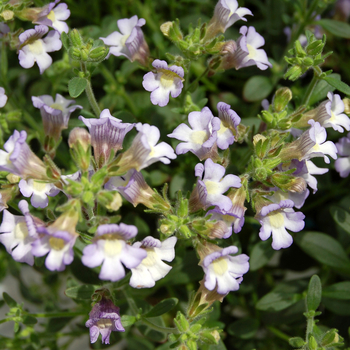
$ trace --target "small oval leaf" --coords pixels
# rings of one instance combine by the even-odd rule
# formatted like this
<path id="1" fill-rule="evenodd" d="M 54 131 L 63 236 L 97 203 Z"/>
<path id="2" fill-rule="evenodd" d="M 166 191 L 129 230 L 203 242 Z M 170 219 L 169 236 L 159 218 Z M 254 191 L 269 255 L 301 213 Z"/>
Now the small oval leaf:
<path id="1" fill-rule="evenodd" d="M 68 88 L 70 96 L 74 98 L 78 97 L 85 89 L 87 85 L 87 80 L 84 78 L 79 77 L 75 77 L 71 79 L 68 84 Z"/>
<path id="2" fill-rule="evenodd" d="M 66 289 L 65 293 L 66 295 L 67 296 L 71 298 L 76 299 L 84 300 L 91 299 L 92 294 L 94 293 L 97 288 L 96 288 L 92 285 L 80 285 L 82 286 L 77 286 Z"/>
<path id="3" fill-rule="evenodd" d="M 350 25 L 346 23 L 340 21 L 328 19 L 322 19 L 316 22 L 316 23 L 320 25 L 326 30 L 332 34 L 339 37 L 343 38 L 350 39 Z"/>
<path id="4" fill-rule="evenodd" d="M 306 295 L 307 307 L 308 311 L 312 311 L 310 310 L 316 311 L 321 301 L 322 295 L 322 287 L 320 279 L 317 275 L 313 275 L 310 280 L 308 288 L 307 297 Z"/>
<path id="5" fill-rule="evenodd" d="M 336 206 L 332 206 L 330 209 L 331 214 L 336 223 L 349 234 L 350 234 L 350 213 L 345 210 L 341 208 Z"/>
<path id="6" fill-rule="evenodd" d="M 267 77 L 261 76 L 254 76 L 249 79 L 244 86 L 243 92 L 243 96 L 245 100 L 249 102 L 253 102 L 260 101 L 267 97 L 271 92 L 273 88 L 273 86 L 271 82 Z"/>
<path id="7" fill-rule="evenodd" d="M 341 92 L 342 92 L 347 95 L 350 95 L 350 86 L 346 84 L 340 80 L 327 76 L 322 79 L 324 80 L 329 84 L 334 87 Z"/>
<path id="8" fill-rule="evenodd" d="M 343 300 L 350 300 L 350 281 L 343 281 L 345 282 L 340 282 L 329 286 L 324 288 L 322 292 L 322 295 L 329 298 Z"/>
<path id="9" fill-rule="evenodd" d="M 178 301 L 178 299 L 176 298 L 170 298 L 164 300 L 159 303 L 149 311 L 145 314 L 142 316 L 147 318 L 160 316 L 171 310 L 171 309 L 177 305 Z"/>

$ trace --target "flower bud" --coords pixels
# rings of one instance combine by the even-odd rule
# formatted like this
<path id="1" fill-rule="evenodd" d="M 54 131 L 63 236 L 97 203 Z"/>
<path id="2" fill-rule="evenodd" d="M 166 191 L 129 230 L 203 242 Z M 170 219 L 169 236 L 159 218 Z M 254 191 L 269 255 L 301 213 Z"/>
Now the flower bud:
<path id="1" fill-rule="evenodd" d="M 308 346 L 310 350 L 317 350 L 318 347 L 316 339 L 314 338 L 315 337 L 311 335 L 309 338 Z"/>
<path id="2" fill-rule="evenodd" d="M 339 336 L 338 331 L 337 329 L 330 329 L 332 330 L 328 330 L 324 335 L 322 339 L 321 344 L 324 347 L 329 347 L 333 346 L 333 347 L 337 346 L 342 345 L 343 339 L 343 338 Z"/>
<path id="3" fill-rule="evenodd" d="M 164 23 L 160 26 L 160 29 L 164 36 L 169 37 L 169 33 L 170 29 L 173 25 L 173 22 L 169 21 Z"/>
<path id="4" fill-rule="evenodd" d="M 83 40 L 78 30 L 76 29 L 71 29 L 73 30 L 69 31 L 69 38 L 73 46 L 78 47 L 76 48 L 81 48 L 84 44 Z"/>
<path id="5" fill-rule="evenodd" d="M 350 99 L 348 98 L 344 98 L 343 101 L 345 110 L 344 108 L 345 115 L 346 113 L 349 117 L 350 113 Z"/>
<path id="6" fill-rule="evenodd" d="M 91 137 L 89 133 L 88 133 L 86 129 L 76 127 L 70 132 L 68 142 L 69 146 L 71 149 L 72 158 L 74 159 L 78 167 L 83 171 L 87 171 L 89 167 L 91 158 Z"/>
<path id="7" fill-rule="evenodd" d="M 314 60 L 310 57 L 306 57 L 303 59 L 303 63 L 306 67 L 310 67 L 314 65 Z"/>
<path id="8" fill-rule="evenodd" d="M 3 11 L 0 15 L 3 17 L 4 21 L 8 21 L 12 20 L 14 16 L 14 12 L 10 10 L 7 10 Z"/>
<path id="9" fill-rule="evenodd" d="M 68 53 L 71 58 L 75 60 L 80 60 L 81 58 L 81 53 L 80 49 L 79 49 L 76 47 L 71 47 L 70 49 L 69 47 Z"/>
<path id="10" fill-rule="evenodd" d="M 305 344 L 305 340 L 300 337 L 294 337 L 289 339 L 289 344 L 294 348 L 302 348 Z"/>
<path id="11" fill-rule="evenodd" d="M 105 59 L 109 52 L 109 50 L 108 48 L 104 46 L 100 46 L 93 49 L 89 52 L 89 57 L 88 61 L 91 62 L 100 62 Z"/>
<path id="12" fill-rule="evenodd" d="M 292 98 L 292 92 L 288 87 L 284 87 L 277 90 L 273 100 L 273 105 L 276 112 L 282 112 L 286 107 L 289 102 Z"/>

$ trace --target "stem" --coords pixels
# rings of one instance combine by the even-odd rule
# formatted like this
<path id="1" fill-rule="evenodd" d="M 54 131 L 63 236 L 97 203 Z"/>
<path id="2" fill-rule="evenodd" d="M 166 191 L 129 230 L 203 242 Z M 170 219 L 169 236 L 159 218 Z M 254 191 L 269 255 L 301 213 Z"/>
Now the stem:
<path id="1" fill-rule="evenodd" d="M 31 313 L 28 315 L 35 317 L 41 318 L 62 317 L 72 317 L 84 315 L 86 314 L 86 313 L 82 311 L 80 312 L 66 312 L 48 313 Z"/>
<path id="2" fill-rule="evenodd" d="M 314 75 L 311 82 L 308 87 L 303 99 L 301 105 L 307 105 L 309 102 L 311 96 L 319 80 L 320 75 L 322 74 L 322 70 L 317 66 L 318 67 L 313 67 L 314 69 Z"/>
<path id="3" fill-rule="evenodd" d="M 11 318 L 6 318 L 1 320 L 0 319 L 0 324 L 14 320 Z"/>
<path id="4" fill-rule="evenodd" d="M 155 330 L 160 332 L 165 333 L 179 334 L 179 332 L 177 328 L 175 328 L 165 327 L 159 326 L 153 323 L 146 319 L 141 319 L 140 321 L 151 328 Z"/>
<path id="5" fill-rule="evenodd" d="M 82 62 L 81 64 L 81 68 L 82 70 L 85 74 L 85 76 L 89 76 L 89 77 L 86 77 L 87 85 L 85 89 L 89 102 L 95 115 L 99 118 L 100 114 L 101 114 L 101 110 L 98 105 L 97 101 L 93 92 L 92 86 L 91 83 L 91 79 L 88 73 L 87 69 L 86 64 Z"/>
<path id="6" fill-rule="evenodd" d="M 202 74 L 195 79 L 191 84 L 187 86 L 184 92 L 184 94 L 186 94 L 193 84 L 194 84 L 202 79 L 209 71 L 209 67 L 207 67 L 202 73 Z"/>
<path id="7" fill-rule="evenodd" d="M 308 343 L 309 335 L 313 330 L 314 322 L 314 317 L 311 317 L 307 319 L 306 337 L 305 341 Z"/>
<path id="8" fill-rule="evenodd" d="M 289 342 L 290 336 L 289 336 L 276 328 L 272 326 L 270 326 L 266 327 L 274 334 L 281 339 L 286 340 L 288 342 Z"/>

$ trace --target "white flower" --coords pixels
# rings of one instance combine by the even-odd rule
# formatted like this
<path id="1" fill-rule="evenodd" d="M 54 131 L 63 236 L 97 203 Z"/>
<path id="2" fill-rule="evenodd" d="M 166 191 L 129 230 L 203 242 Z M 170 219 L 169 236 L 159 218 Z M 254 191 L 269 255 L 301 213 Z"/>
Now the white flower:
<path id="1" fill-rule="evenodd" d="M 132 273 L 132 276 L 130 280 L 130 285 L 134 288 L 150 288 L 154 286 L 155 282 L 166 276 L 172 267 L 164 263 L 162 259 L 169 262 L 173 260 L 175 256 L 175 252 L 174 247 L 177 241 L 177 237 L 171 237 L 162 242 L 150 236 L 148 236 L 140 242 L 134 242 L 133 247 L 144 249 L 147 253 L 147 257 L 143 259 L 141 263 L 135 268 L 131 269 Z"/>
<path id="2" fill-rule="evenodd" d="M 344 132 L 344 127 L 348 132 L 350 129 L 350 120 L 348 116 L 344 113 L 345 107 L 343 102 L 338 94 L 333 95 L 330 91 L 327 95 L 330 101 L 326 103 L 325 107 L 330 117 L 323 123 L 323 127 L 328 128 L 326 127 L 331 127 L 335 130 L 339 132 Z"/>
<path id="3" fill-rule="evenodd" d="M 5 93 L 5 89 L 2 87 L 0 87 L 0 108 L 4 107 L 6 103 L 8 98 Z"/>

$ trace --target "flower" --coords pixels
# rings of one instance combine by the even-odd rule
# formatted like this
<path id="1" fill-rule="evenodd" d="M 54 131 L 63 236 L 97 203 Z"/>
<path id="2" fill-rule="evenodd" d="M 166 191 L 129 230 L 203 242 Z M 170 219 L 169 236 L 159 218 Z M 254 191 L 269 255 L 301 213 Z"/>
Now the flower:
<path id="1" fill-rule="evenodd" d="M 52 183 L 46 183 L 40 182 L 30 179 L 26 180 L 22 179 L 19 183 L 19 187 L 20 191 L 24 197 L 31 197 L 31 204 L 36 208 L 44 208 L 48 206 L 48 199 L 47 195 L 52 197 L 55 196 L 59 193 L 59 189 L 55 187 Z"/>
<path id="2" fill-rule="evenodd" d="M 241 181 L 238 176 L 231 174 L 224 176 L 225 172 L 225 168 L 219 164 L 214 163 L 210 158 L 205 161 L 204 166 L 199 162 L 195 167 L 195 175 L 199 177 L 198 179 L 196 188 L 198 192 L 199 200 L 204 207 L 207 208 L 211 206 L 218 206 L 222 210 L 229 211 L 232 206 L 232 202 L 229 197 L 223 195 L 229 188 L 233 187 L 237 188 L 241 187 Z M 202 180 L 203 172 L 205 172 L 204 178 Z"/>
<path id="3" fill-rule="evenodd" d="M 348 133 L 346 137 L 341 138 L 336 145 L 338 151 L 339 157 L 335 162 L 335 168 L 339 175 L 344 178 L 350 175 L 350 133 Z"/>
<path id="4" fill-rule="evenodd" d="M 20 262 L 24 262 L 33 267 L 34 260 L 31 243 L 34 242 L 37 236 L 35 225 L 33 219 L 29 213 L 28 204 L 25 200 L 19 201 L 19 208 L 25 216 L 19 216 L 11 214 L 8 210 L 4 210 L 2 223 L 0 227 L 0 242 L 5 246 L 8 253 L 11 254 L 14 260 Z"/>
<path id="5" fill-rule="evenodd" d="M 53 137 L 55 141 L 58 141 L 61 135 L 61 131 L 64 129 L 67 129 L 70 116 L 71 113 L 77 109 L 82 109 L 83 107 L 79 105 L 72 105 L 76 101 L 66 99 L 62 96 L 60 94 L 56 94 L 56 98 L 54 102 L 53 98 L 49 95 L 44 95 L 36 97 L 32 95 L 32 100 L 34 107 L 39 108 L 41 113 L 44 129 L 45 135 Z"/>
<path id="6" fill-rule="evenodd" d="M 256 216 L 262 226 L 260 230 L 259 235 L 262 240 L 267 240 L 272 235 L 272 248 L 276 250 L 289 247 L 292 244 L 293 240 L 292 236 L 288 233 L 286 229 L 296 232 L 301 231 L 304 227 L 304 221 L 305 215 L 300 212 L 295 212 L 291 209 L 294 205 L 293 201 L 288 199 L 286 200 L 281 200 L 279 204 L 275 203 L 264 206 Z"/>
<path id="7" fill-rule="evenodd" d="M 231 256 L 231 254 L 236 254 L 239 249 L 235 246 L 231 246 L 221 249 L 217 247 L 214 252 L 207 255 L 202 259 L 200 264 L 204 270 L 205 276 L 205 280 L 204 285 L 208 290 L 212 291 L 216 288 L 217 293 L 222 294 L 226 294 L 231 291 L 235 291 L 239 289 L 239 285 L 243 279 L 242 275 L 249 271 L 249 257 L 245 254 L 240 254 L 236 256 Z"/>
<path id="8" fill-rule="evenodd" d="M 17 132 L 19 131 L 15 130 L 12 136 L 8 139 L 4 145 L 5 151 L 0 150 L 0 170 L 7 171 L 19 176 L 25 179 L 29 178 L 33 178 L 37 180 L 48 180 L 46 173 L 46 168 L 44 164 L 30 149 L 26 142 L 27 134 L 25 131 Z"/>
<path id="9" fill-rule="evenodd" d="M 248 27 L 244 26 L 240 28 L 240 33 L 243 35 L 236 41 L 237 49 L 229 50 L 224 56 L 222 67 L 224 69 L 228 69 L 233 67 L 237 70 L 246 67 L 250 66 L 255 65 L 261 70 L 265 70 L 269 67 L 272 67 L 272 65 L 268 60 L 266 53 L 263 49 L 258 49 L 265 44 L 264 38 L 258 33 L 256 31 L 254 27 Z"/>
<path id="10" fill-rule="evenodd" d="M 0 39 L 4 36 L 10 32 L 10 30 L 9 26 L 5 23 L 0 23 Z"/>
<path id="11" fill-rule="evenodd" d="M 128 269 L 136 268 L 147 255 L 145 250 L 128 245 L 126 241 L 136 236 L 137 234 L 137 226 L 122 224 L 112 224 L 100 225 L 97 230 L 92 244 L 84 248 L 82 260 L 83 264 L 91 268 L 96 267 L 102 264 L 102 267 L 99 276 L 100 279 L 105 280 L 117 281 L 121 279 L 125 276 L 125 271 L 122 262 Z"/>
<path id="12" fill-rule="evenodd" d="M 91 343 L 95 343 L 97 340 L 100 333 L 102 337 L 102 344 L 109 344 L 109 340 L 111 332 L 114 331 L 124 332 L 125 330 L 121 324 L 120 315 L 120 311 L 119 307 L 115 306 L 111 300 L 104 297 L 94 305 L 89 315 L 89 320 L 85 323 L 86 327 L 90 328 L 90 339 Z"/>
<path id="13" fill-rule="evenodd" d="M 5 93 L 5 89 L 2 87 L 0 87 L 0 108 L 4 107 L 6 104 L 8 98 Z"/>
<path id="14" fill-rule="evenodd" d="M 109 53 L 107 57 L 111 54 L 115 56 L 119 56 L 121 55 L 126 57 L 132 62 L 136 60 L 146 67 L 149 54 L 149 49 L 144 37 L 141 27 L 146 23 L 145 19 L 141 18 L 139 20 L 137 14 L 129 19 L 126 18 L 118 20 L 117 23 L 121 33 L 116 31 L 111 34 L 105 38 L 101 37 L 100 38 L 106 45 L 110 46 Z"/>
<path id="15" fill-rule="evenodd" d="M 344 127 L 348 132 L 350 129 L 350 120 L 348 116 L 344 113 L 345 107 L 343 102 L 338 94 L 333 95 L 333 92 L 328 92 L 327 96 L 330 101 L 326 103 L 325 107 L 330 117 L 330 118 L 325 121 L 326 122 L 321 125 L 326 128 L 330 127 L 339 132 L 344 132 Z"/>
<path id="16" fill-rule="evenodd" d="M 152 104 L 157 105 L 163 107 L 167 105 L 169 101 L 169 93 L 174 98 L 178 97 L 182 91 L 184 78 L 184 72 L 183 68 L 175 65 L 168 67 L 167 62 L 162 60 L 157 59 L 152 62 L 152 66 L 158 71 L 156 73 L 150 72 L 144 75 L 142 84 L 145 89 L 146 90 L 151 92 L 151 100 Z"/>
<path id="17" fill-rule="evenodd" d="M 93 118 L 88 119 L 81 116 L 79 117 L 89 129 L 91 137 L 91 143 L 94 149 L 94 155 L 97 165 L 101 167 L 108 162 L 112 149 L 115 153 L 122 148 L 122 144 L 125 136 L 134 126 L 134 124 L 126 123 L 122 123 L 120 119 L 113 117 L 108 109 L 104 109 L 101 113 L 99 119 Z"/>
<path id="18" fill-rule="evenodd" d="M 219 0 L 216 4 L 213 17 L 209 23 L 208 28 L 208 32 L 206 35 L 206 39 L 210 39 L 220 33 L 223 33 L 238 20 L 248 21 L 244 16 L 249 15 L 253 15 L 249 9 L 242 7 L 238 7 L 238 0 Z"/>
<path id="19" fill-rule="evenodd" d="M 154 286 L 155 282 L 166 276 L 172 267 L 164 263 L 162 260 L 170 262 L 175 258 L 175 251 L 174 247 L 177 241 L 177 237 L 171 237 L 162 242 L 150 236 L 148 236 L 140 242 L 134 242 L 133 247 L 145 249 L 147 255 L 137 267 L 131 269 L 132 273 L 130 284 L 133 288 L 150 288 Z"/>
<path id="20" fill-rule="evenodd" d="M 214 116 L 208 107 L 204 107 L 200 112 L 196 111 L 189 113 L 188 118 L 189 123 L 192 129 L 185 124 L 181 124 L 170 134 L 166 136 L 174 138 L 185 142 L 177 144 L 176 151 L 177 154 L 183 154 L 189 151 L 196 155 L 201 160 L 211 157 L 217 153 L 216 143 L 217 139 L 217 131 L 220 130 L 220 119 Z"/>
<path id="21" fill-rule="evenodd" d="M 134 139 L 129 149 L 122 154 L 116 165 L 120 167 L 118 171 L 122 174 L 131 169 L 135 169 L 139 171 L 158 161 L 160 161 L 165 164 L 169 164 L 171 159 L 175 159 L 176 157 L 175 152 L 169 144 L 162 142 L 157 145 L 157 143 L 160 137 L 160 132 L 157 127 L 146 124 L 137 123 L 136 126 L 138 133 Z"/>
<path id="22" fill-rule="evenodd" d="M 27 30 L 19 35 L 19 40 L 21 44 L 19 51 L 19 61 L 20 65 L 24 68 L 30 68 L 37 62 L 41 75 L 52 63 L 52 58 L 46 53 L 60 50 L 62 46 L 62 43 L 60 39 L 60 34 L 56 31 L 50 31 L 44 39 L 41 38 L 48 32 L 48 27 L 44 25 L 39 25 L 32 29 Z"/>
<path id="23" fill-rule="evenodd" d="M 56 0 L 43 7 L 43 9 L 37 16 L 33 23 L 44 25 L 51 27 L 58 31 L 61 35 L 62 32 L 68 33 L 69 29 L 67 24 L 64 21 L 68 19 L 70 15 L 70 11 L 68 8 L 67 4 L 63 3 L 56 6 L 56 4 L 61 0 Z"/>

